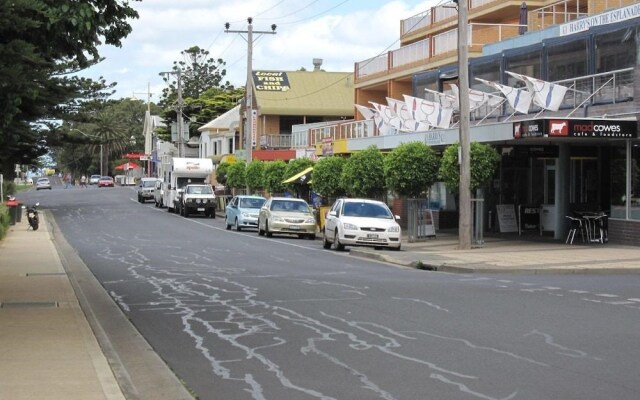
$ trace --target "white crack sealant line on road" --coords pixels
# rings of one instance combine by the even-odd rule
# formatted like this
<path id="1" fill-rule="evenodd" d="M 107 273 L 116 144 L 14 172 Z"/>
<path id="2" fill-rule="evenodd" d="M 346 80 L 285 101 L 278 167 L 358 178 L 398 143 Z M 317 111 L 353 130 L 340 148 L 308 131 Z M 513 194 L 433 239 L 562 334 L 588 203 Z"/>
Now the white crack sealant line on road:
<path id="1" fill-rule="evenodd" d="M 424 300 L 412 298 L 406 298 L 392 297 L 392 299 L 397 300 L 401 300 L 410 301 L 418 303 L 425 304 L 428 306 L 444 312 L 449 312 L 449 310 Z"/>
<path id="2" fill-rule="evenodd" d="M 439 374 L 432 373 L 430 376 L 433 379 L 435 379 L 447 384 L 457 386 L 460 392 L 466 393 L 475 397 L 487 400 L 508 400 L 512 399 L 516 396 L 518 392 L 516 391 L 505 397 L 499 398 L 494 397 L 485 395 L 471 390 L 465 385 L 461 383 L 455 382 Z"/>
<path id="3" fill-rule="evenodd" d="M 602 361 L 602 359 L 600 358 L 590 356 L 587 352 L 581 350 L 573 349 L 561 345 L 555 342 L 553 337 L 549 334 L 544 333 L 537 330 L 534 330 L 529 333 L 525 334 L 524 337 L 534 336 L 536 335 L 544 337 L 544 342 L 550 346 L 557 349 L 556 353 L 566 356 L 574 358 L 579 358 L 592 359 L 598 361 Z"/>

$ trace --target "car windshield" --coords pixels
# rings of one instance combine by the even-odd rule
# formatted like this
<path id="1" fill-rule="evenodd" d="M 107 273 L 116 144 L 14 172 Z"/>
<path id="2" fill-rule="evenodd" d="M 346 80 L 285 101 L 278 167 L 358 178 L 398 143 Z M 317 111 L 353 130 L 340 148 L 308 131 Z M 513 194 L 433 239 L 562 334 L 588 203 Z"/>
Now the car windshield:
<path id="1" fill-rule="evenodd" d="M 112 180 L 112 178 L 107 176 L 104 176 L 99 179 L 104 180 L 110 180 L 108 181 Z"/>
<path id="2" fill-rule="evenodd" d="M 141 186 L 144 187 L 153 187 L 155 185 L 155 181 L 151 180 L 143 180 Z"/>
<path id="3" fill-rule="evenodd" d="M 49 179 L 47 178 L 41 178 L 36 182 L 43 183 L 48 183 L 49 181 Z"/>
<path id="4" fill-rule="evenodd" d="M 209 186 L 188 186 L 187 189 L 187 193 L 190 194 L 212 194 L 213 192 L 211 187 Z"/>
<path id="5" fill-rule="evenodd" d="M 303 213 L 310 213 L 309 207 L 306 203 L 302 201 L 288 200 L 273 200 L 271 206 L 271 210 L 274 211 L 296 212 Z"/>
<path id="6" fill-rule="evenodd" d="M 381 204 L 365 202 L 345 202 L 343 210 L 343 216 L 355 217 L 376 218 L 392 219 L 393 217 L 388 208 Z"/>
<path id="7" fill-rule="evenodd" d="M 257 209 L 262 207 L 262 206 L 266 200 L 267 199 L 257 198 L 241 198 L 239 202 L 239 207 L 242 208 L 253 208 Z"/>

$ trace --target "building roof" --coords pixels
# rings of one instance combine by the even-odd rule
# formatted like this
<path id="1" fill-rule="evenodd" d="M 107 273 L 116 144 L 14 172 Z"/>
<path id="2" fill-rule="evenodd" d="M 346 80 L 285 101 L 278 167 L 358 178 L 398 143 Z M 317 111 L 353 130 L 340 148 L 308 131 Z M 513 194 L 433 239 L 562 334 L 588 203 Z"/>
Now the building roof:
<path id="1" fill-rule="evenodd" d="M 319 70 L 311 71 L 253 71 L 255 88 L 255 100 L 260 114 L 264 115 L 327 116 L 353 116 L 355 94 L 353 82 L 353 72 L 328 72 Z M 275 84 L 263 84 L 260 80 L 261 76 L 273 77 L 289 84 L 285 85 Z"/>
<path id="2" fill-rule="evenodd" d="M 232 130 L 238 127 L 239 121 L 240 106 L 238 105 L 229 110 L 206 124 L 197 129 L 201 132 L 206 131 L 227 131 Z"/>

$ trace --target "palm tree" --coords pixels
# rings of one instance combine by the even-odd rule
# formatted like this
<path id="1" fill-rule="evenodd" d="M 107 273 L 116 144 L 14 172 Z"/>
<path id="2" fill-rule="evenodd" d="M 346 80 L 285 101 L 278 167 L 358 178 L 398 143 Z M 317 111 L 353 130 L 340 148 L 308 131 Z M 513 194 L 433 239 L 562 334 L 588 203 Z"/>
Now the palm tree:
<path id="1" fill-rule="evenodd" d="M 101 170 L 108 171 L 109 160 L 120 158 L 127 150 L 130 145 L 130 137 L 128 134 L 125 123 L 114 113 L 104 110 L 97 113 L 92 121 L 92 132 L 98 137 L 100 142 L 103 146 L 103 165 Z M 96 150 L 99 150 L 94 147 L 99 145 L 93 145 L 92 151 L 95 155 Z"/>

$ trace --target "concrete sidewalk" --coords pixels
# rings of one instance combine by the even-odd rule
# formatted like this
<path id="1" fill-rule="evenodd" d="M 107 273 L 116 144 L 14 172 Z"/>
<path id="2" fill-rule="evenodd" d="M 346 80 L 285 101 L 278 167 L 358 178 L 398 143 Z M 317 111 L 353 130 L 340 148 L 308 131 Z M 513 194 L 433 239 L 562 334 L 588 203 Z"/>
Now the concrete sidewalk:
<path id="1" fill-rule="evenodd" d="M 53 243 L 46 221 L 41 217 L 40 229 L 36 231 L 27 230 L 26 218 L 12 227 L 0 246 L 0 399 L 34 399 L 86 400 L 95 399 L 121 400 L 125 398 L 82 310 Z"/>
<path id="2" fill-rule="evenodd" d="M 11 228 L 4 240 L 0 241 L 0 400 L 94 400 L 193 400 L 193 397 L 133 326 L 60 233 L 53 219 L 44 212 L 40 212 L 40 229 L 36 231 L 29 229 L 25 218 Z"/>
<path id="3" fill-rule="evenodd" d="M 437 237 L 423 242 L 408 243 L 405 236 L 402 251 L 378 250 L 370 248 L 350 248 L 350 255 L 366 257 L 404 266 L 438 271 L 468 273 L 524 273 L 531 274 L 554 273 L 640 273 L 640 247 L 609 244 L 575 242 L 572 246 L 549 238 L 508 236 L 502 237 L 485 237 L 484 246 L 467 250 L 458 250 L 458 235 L 449 233 L 438 233 Z"/>

